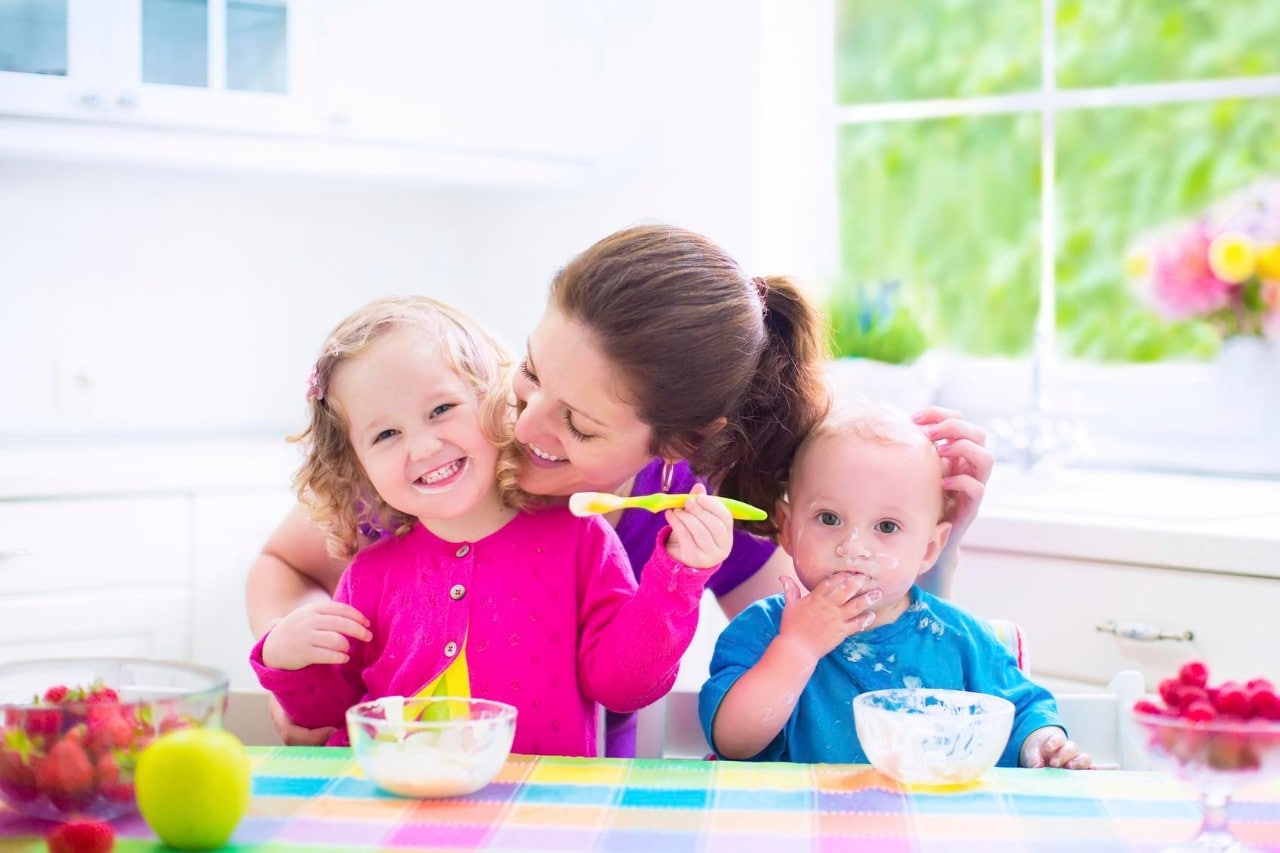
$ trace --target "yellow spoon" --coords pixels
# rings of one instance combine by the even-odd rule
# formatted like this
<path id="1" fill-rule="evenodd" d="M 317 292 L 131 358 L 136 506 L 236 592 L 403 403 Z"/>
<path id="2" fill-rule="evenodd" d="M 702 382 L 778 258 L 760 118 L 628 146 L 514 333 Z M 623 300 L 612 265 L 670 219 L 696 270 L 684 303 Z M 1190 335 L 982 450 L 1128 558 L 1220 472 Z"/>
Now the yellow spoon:
<path id="1" fill-rule="evenodd" d="M 580 492 L 572 494 L 569 501 L 570 512 L 578 516 L 587 516 L 607 513 L 619 509 L 636 507 L 655 512 L 682 507 L 690 495 L 661 493 L 624 498 L 610 493 Z M 732 517 L 741 520 L 763 520 L 767 518 L 767 512 L 749 504 L 731 499 L 713 495 L 714 499 L 719 501 L 728 508 Z"/>

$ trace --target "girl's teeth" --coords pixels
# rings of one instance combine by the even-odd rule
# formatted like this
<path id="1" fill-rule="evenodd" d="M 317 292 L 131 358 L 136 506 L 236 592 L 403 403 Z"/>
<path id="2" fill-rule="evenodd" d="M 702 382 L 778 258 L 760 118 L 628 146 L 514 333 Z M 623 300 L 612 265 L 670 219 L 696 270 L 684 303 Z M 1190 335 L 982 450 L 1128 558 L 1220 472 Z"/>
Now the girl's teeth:
<path id="1" fill-rule="evenodd" d="M 420 478 L 420 482 L 427 484 L 431 484 L 447 478 L 457 472 L 460 468 L 462 464 L 461 460 L 457 460 L 449 465 L 431 472 Z"/>

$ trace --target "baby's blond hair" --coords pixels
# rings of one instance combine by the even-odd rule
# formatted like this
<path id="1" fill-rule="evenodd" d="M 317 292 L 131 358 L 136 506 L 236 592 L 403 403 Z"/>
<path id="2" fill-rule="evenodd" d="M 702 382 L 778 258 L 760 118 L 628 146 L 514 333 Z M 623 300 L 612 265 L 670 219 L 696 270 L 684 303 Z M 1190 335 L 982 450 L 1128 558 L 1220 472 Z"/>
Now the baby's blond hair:
<path id="1" fill-rule="evenodd" d="M 329 550 L 334 556 L 351 557 L 359 550 L 361 530 L 370 527 L 400 536 L 409 531 L 416 520 L 386 504 L 373 488 L 350 445 L 347 420 L 327 397 L 335 370 L 343 363 L 365 352 L 390 333 L 418 328 L 429 340 L 436 341 L 450 368 L 473 388 L 477 396 L 480 425 L 485 436 L 500 448 L 496 475 L 503 502 L 520 509 L 531 499 L 516 483 L 519 453 L 513 439 L 513 410 L 509 390 L 511 359 L 496 337 L 461 310 L 425 296 L 393 296 L 373 300 L 346 318 L 329 334 L 316 361 L 308 393 L 309 423 L 303 431 L 287 439 L 302 444 L 307 454 L 293 481 L 300 499 L 309 507 L 313 520 L 327 533 Z"/>
<path id="2" fill-rule="evenodd" d="M 792 475 L 819 440 L 826 438 L 850 438 L 883 446 L 916 446 L 927 448 L 938 459 L 937 448 L 919 426 L 900 410 L 886 403 L 863 401 L 833 409 L 822 422 L 807 434 L 797 451 L 791 467 Z M 940 484 L 940 521 L 949 520 L 955 508 L 955 497 Z"/>

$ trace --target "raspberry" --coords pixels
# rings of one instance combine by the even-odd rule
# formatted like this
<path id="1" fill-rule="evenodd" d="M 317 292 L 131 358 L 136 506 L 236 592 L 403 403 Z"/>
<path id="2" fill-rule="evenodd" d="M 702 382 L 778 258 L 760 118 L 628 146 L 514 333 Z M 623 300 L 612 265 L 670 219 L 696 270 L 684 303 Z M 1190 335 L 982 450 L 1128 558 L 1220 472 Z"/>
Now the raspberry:
<path id="1" fill-rule="evenodd" d="M 1250 679 L 1245 685 L 1247 690 L 1256 690 L 1263 689 L 1275 693 L 1275 688 L 1272 682 L 1265 678 Z"/>
<path id="2" fill-rule="evenodd" d="M 1167 705 L 1175 708 L 1179 706 L 1178 698 L 1182 685 L 1177 679 L 1167 678 L 1160 681 L 1158 687 L 1158 693 Z"/>
<path id="3" fill-rule="evenodd" d="M 1181 666 L 1178 675 L 1178 680 L 1181 684 L 1201 688 L 1206 686 L 1208 679 L 1208 671 L 1206 665 L 1199 661 L 1193 661 Z"/>
<path id="4" fill-rule="evenodd" d="M 1190 703 L 1182 708 L 1181 713 L 1182 717 L 1191 722 L 1209 722 L 1217 717 L 1217 712 L 1212 704 L 1206 699 L 1200 699 Z"/>
<path id="5" fill-rule="evenodd" d="M 1226 682 L 1220 686 L 1215 708 L 1222 714 L 1229 714 L 1246 720 L 1250 715 L 1251 711 L 1249 698 L 1245 688 L 1236 682 Z"/>
<path id="6" fill-rule="evenodd" d="M 1249 688 L 1247 692 L 1250 709 L 1253 716 L 1269 720 L 1280 720 L 1280 698 L 1266 680 L 1259 680 L 1263 686 Z M 1259 682 L 1251 681 L 1250 686 Z"/>
<path id="7" fill-rule="evenodd" d="M 114 831 L 109 823 L 98 821 L 72 821 L 60 825 L 51 831 L 47 839 L 49 853 L 108 853 L 114 848 Z"/>
<path id="8" fill-rule="evenodd" d="M 1194 704 L 1203 702 L 1212 706 L 1207 691 L 1200 687 L 1190 685 L 1182 684 L 1177 694 L 1178 702 L 1178 707 L 1185 711 L 1188 707 Z"/>

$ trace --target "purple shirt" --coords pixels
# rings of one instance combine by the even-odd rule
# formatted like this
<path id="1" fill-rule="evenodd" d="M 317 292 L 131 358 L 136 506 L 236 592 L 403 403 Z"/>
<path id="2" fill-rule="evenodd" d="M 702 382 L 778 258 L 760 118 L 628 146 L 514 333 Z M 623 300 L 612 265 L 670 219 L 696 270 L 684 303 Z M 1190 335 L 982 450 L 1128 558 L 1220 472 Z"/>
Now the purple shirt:
<path id="1" fill-rule="evenodd" d="M 402 537 L 387 538 L 362 550 L 339 583 L 334 600 L 351 604 L 370 618 L 374 639 L 368 643 L 352 640 L 348 665 L 313 665 L 294 671 L 268 669 L 262 661 L 263 637 L 250 655 L 261 685 L 273 692 L 290 716 L 303 727 L 338 726 L 330 744 L 346 744 L 345 710 L 354 703 L 388 695 L 413 695 L 450 665 L 465 638 L 472 695 L 513 704 L 518 710 L 515 753 L 595 756 L 597 705 L 629 712 L 655 701 L 669 691 L 696 627 L 700 597 L 712 571 L 691 569 L 672 560 L 664 547 L 655 548 L 638 589 L 630 564 L 613 530 L 600 518 L 577 519 L 561 506 L 518 515 L 501 529 L 475 543 L 446 542 L 419 525 Z M 461 586 L 461 598 L 450 593 Z"/>

